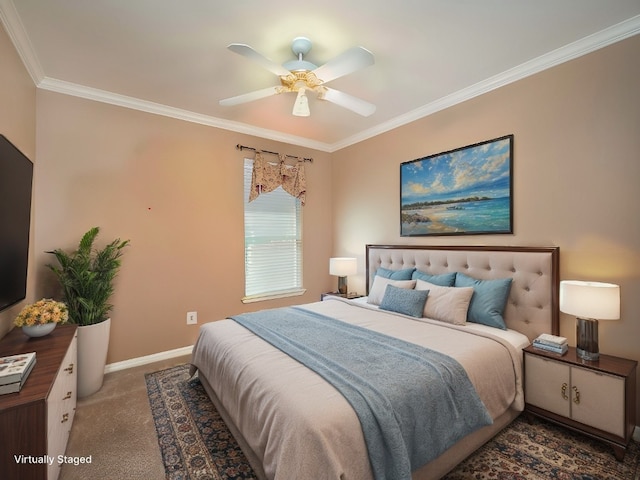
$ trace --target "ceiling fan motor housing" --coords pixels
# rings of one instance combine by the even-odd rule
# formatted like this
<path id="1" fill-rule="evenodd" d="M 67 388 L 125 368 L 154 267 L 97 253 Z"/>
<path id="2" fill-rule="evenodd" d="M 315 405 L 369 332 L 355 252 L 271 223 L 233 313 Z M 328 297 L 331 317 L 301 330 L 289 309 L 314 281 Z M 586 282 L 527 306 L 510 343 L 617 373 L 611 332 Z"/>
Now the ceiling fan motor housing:
<path id="1" fill-rule="evenodd" d="M 303 60 L 303 57 L 311 50 L 312 44 L 308 38 L 304 37 L 295 37 L 292 43 L 292 50 L 298 59 L 285 62 L 282 66 L 291 72 L 306 71 L 311 71 L 317 68 L 317 66 L 310 62 Z"/>

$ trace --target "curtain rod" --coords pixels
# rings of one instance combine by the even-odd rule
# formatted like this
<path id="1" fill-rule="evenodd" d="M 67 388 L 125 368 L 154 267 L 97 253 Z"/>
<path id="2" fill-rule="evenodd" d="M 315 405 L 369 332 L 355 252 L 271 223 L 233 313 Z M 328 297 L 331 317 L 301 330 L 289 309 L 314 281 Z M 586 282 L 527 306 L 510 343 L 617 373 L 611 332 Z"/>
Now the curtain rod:
<path id="1" fill-rule="evenodd" d="M 264 150 L 259 150 L 252 147 L 245 146 L 240 144 L 236 144 L 236 149 L 241 150 L 250 150 L 256 152 L 270 154 L 280 156 L 280 153 Z M 290 155 L 286 154 L 285 157 L 288 158 L 305 161 L 309 162 L 313 162 L 313 158 L 302 157 Z"/>

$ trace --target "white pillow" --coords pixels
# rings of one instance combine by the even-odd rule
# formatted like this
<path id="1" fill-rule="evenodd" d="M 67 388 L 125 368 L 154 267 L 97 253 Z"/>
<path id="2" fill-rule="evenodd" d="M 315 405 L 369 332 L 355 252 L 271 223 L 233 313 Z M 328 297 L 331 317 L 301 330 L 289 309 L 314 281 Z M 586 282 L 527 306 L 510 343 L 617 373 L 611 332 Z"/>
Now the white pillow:
<path id="1" fill-rule="evenodd" d="M 392 285 L 400 288 L 413 289 L 416 284 L 416 280 L 392 280 L 376 275 L 369 293 L 367 301 L 369 304 L 380 305 L 381 301 L 384 296 L 387 285 Z"/>
<path id="2" fill-rule="evenodd" d="M 424 317 L 442 321 L 458 325 L 465 325 L 469 306 L 474 291 L 473 287 L 449 287 L 439 286 L 423 280 L 418 279 L 415 288 L 417 290 L 429 290 L 429 294 L 426 301 L 424 311 Z"/>

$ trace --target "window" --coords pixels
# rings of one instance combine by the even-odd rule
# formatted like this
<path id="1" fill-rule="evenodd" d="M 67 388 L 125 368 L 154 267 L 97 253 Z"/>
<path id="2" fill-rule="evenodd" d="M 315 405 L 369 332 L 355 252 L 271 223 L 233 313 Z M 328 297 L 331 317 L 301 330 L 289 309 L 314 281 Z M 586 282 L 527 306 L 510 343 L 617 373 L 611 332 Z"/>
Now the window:
<path id="1" fill-rule="evenodd" d="M 279 297 L 299 295 L 305 292 L 302 286 L 302 211 L 300 200 L 288 194 L 280 187 L 269 193 L 261 195 L 251 203 L 248 202 L 252 176 L 253 159 L 245 159 L 244 168 L 244 219 L 245 241 L 245 295 L 243 299 L 245 303 Z"/>

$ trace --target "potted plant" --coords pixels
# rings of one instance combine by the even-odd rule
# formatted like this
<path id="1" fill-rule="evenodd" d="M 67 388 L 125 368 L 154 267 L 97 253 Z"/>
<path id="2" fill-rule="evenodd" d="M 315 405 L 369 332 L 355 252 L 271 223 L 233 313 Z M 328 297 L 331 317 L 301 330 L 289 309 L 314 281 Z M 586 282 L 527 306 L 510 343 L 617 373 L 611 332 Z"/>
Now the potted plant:
<path id="1" fill-rule="evenodd" d="M 82 236 L 77 250 L 69 253 L 59 249 L 48 252 L 56 257 L 58 265 L 47 265 L 57 277 L 62 288 L 64 300 L 68 308 L 70 322 L 78 325 L 78 396 L 83 397 L 93 394 L 101 388 L 103 382 L 109 338 L 111 320 L 109 314 L 113 306 L 109 301 L 114 291 L 114 280 L 119 270 L 124 248 L 129 244 L 129 240 L 116 239 L 101 249 L 94 248 L 94 242 L 100 231 L 99 227 L 93 227 Z"/>

